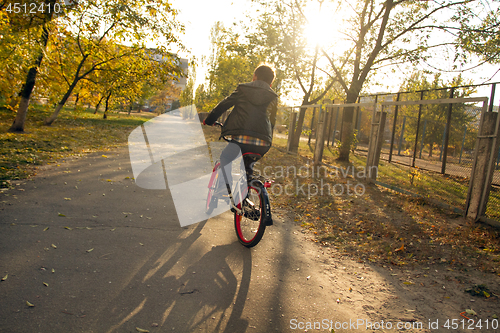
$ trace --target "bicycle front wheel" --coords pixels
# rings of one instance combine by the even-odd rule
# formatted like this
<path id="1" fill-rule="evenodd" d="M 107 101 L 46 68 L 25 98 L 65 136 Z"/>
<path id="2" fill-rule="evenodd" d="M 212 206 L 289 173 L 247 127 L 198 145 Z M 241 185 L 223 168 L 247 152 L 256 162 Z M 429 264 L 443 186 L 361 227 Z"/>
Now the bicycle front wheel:
<path id="1" fill-rule="evenodd" d="M 252 185 L 248 187 L 248 196 L 243 202 L 236 206 L 243 211 L 242 215 L 235 213 L 234 216 L 236 233 L 239 241 L 241 244 L 247 247 L 252 247 L 258 244 L 262 238 L 265 230 L 264 213 L 264 203 L 260 187 Z"/>

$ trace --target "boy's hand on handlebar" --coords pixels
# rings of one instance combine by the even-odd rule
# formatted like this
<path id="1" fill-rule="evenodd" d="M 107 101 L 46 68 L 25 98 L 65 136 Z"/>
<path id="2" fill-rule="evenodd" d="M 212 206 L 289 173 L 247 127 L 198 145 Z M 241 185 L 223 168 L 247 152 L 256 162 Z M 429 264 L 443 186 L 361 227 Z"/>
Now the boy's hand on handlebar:
<path id="1" fill-rule="evenodd" d="M 218 126 L 222 127 L 223 125 L 222 123 L 215 121 L 217 122 L 215 122 L 211 125 L 206 124 L 205 120 L 204 119 L 202 123 L 203 125 L 212 126 Z"/>

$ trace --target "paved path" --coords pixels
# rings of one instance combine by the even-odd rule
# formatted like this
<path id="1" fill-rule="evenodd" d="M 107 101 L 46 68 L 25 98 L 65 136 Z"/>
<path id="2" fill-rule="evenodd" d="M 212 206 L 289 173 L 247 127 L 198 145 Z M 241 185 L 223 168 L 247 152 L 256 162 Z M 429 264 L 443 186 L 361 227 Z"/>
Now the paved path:
<path id="1" fill-rule="evenodd" d="M 114 152 L 96 153 L 43 168 L 33 180 L 19 182 L 0 196 L 0 276 L 6 278 L 0 284 L 0 332 L 138 332 L 136 328 L 157 332 L 289 332 L 291 320 L 306 321 L 325 319 L 343 321 L 355 318 L 351 310 L 337 304 L 338 290 L 330 281 L 331 272 L 326 272 L 322 260 L 326 255 L 314 243 L 305 241 L 305 236 L 295 222 L 286 219 L 282 212 L 275 212 L 275 226 L 268 228 L 261 243 L 253 249 L 246 249 L 236 241 L 231 214 L 226 213 L 216 218 L 183 228 L 179 226 L 170 194 L 164 190 L 145 190 L 134 185 L 127 149 L 123 148 Z"/>

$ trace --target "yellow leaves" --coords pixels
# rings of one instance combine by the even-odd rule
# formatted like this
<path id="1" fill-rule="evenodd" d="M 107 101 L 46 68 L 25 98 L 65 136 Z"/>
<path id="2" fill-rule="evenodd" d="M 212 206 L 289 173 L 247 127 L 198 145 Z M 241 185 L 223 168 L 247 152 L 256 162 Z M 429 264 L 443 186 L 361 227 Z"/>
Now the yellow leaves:
<path id="1" fill-rule="evenodd" d="M 58 213 L 58 216 L 60 217 L 64 217 L 67 215 L 60 213 Z"/>
<path id="2" fill-rule="evenodd" d="M 136 331 L 140 332 L 141 333 L 148 333 L 151 331 L 143 329 L 142 329 L 138 327 L 136 327 Z"/>
<path id="3" fill-rule="evenodd" d="M 35 305 L 28 301 L 26 301 L 26 305 L 29 307 L 34 307 Z"/>
<path id="4" fill-rule="evenodd" d="M 55 244 L 51 244 L 51 247 L 55 249 L 57 249 L 57 246 Z"/>
<path id="5" fill-rule="evenodd" d="M 3 281 L 7 280 L 8 276 L 8 274 L 7 274 L 0 280 Z"/>
<path id="6" fill-rule="evenodd" d="M 85 251 L 88 253 L 92 252 L 94 249 L 95 248 L 91 248 L 91 249 Z"/>

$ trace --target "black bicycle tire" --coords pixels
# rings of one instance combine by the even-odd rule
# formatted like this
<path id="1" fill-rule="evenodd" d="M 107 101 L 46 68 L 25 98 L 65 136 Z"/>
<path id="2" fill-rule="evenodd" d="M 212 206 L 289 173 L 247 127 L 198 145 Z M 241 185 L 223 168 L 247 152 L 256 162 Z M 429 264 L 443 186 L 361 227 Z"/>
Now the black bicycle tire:
<path id="1" fill-rule="evenodd" d="M 262 192 L 264 189 L 253 185 L 249 185 L 248 190 L 250 193 L 250 189 L 253 188 L 259 193 L 260 207 L 261 215 L 260 213 L 259 226 L 258 230 L 255 235 L 249 242 L 242 238 L 241 229 L 241 225 L 237 219 L 242 217 L 235 212 L 234 217 L 235 229 L 237 237 L 240 243 L 244 246 L 249 248 L 253 247 L 258 244 L 261 240 L 264 234 L 266 227 L 264 216 L 265 216 L 264 211 L 264 198 Z M 241 204 L 238 204 L 239 208 L 241 207 Z"/>

